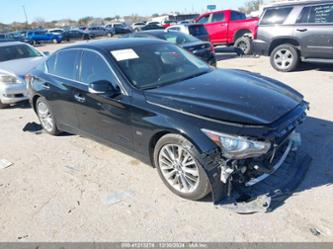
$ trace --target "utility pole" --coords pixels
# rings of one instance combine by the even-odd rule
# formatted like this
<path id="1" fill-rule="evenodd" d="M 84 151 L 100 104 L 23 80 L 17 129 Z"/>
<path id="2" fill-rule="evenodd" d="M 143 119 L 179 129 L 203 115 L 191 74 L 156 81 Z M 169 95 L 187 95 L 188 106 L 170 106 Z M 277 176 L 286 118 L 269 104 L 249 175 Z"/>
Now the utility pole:
<path id="1" fill-rule="evenodd" d="M 25 16 L 26 22 L 26 28 L 28 28 L 28 18 L 26 10 L 25 5 L 22 5 L 23 11 Z"/>

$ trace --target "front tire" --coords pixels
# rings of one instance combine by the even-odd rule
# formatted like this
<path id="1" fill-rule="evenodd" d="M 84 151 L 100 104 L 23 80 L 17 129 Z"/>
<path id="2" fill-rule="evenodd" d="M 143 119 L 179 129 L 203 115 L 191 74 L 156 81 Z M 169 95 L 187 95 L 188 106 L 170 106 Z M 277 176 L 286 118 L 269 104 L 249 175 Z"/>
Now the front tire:
<path id="1" fill-rule="evenodd" d="M 199 154 L 194 145 L 186 139 L 180 135 L 174 134 L 168 134 L 161 138 L 157 143 L 154 150 L 154 162 L 160 176 L 165 185 L 175 194 L 183 198 L 196 201 L 201 199 L 208 195 L 211 191 L 210 184 L 205 171 L 202 166 L 196 158 L 198 158 Z"/>
<path id="2" fill-rule="evenodd" d="M 58 130 L 54 116 L 51 110 L 50 109 L 49 104 L 48 104 L 46 99 L 42 97 L 41 97 L 37 99 L 36 104 L 36 111 L 41 124 L 44 130 L 48 133 L 52 135 L 59 135 L 60 131 Z"/>
<path id="3" fill-rule="evenodd" d="M 284 44 L 277 47 L 272 51 L 270 61 L 273 68 L 278 71 L 285 72 L 290 72 L 295 70 L 299 64 L 300 59 L 299 54 L 297 50 L 293 45 L 289 44 Z"/>

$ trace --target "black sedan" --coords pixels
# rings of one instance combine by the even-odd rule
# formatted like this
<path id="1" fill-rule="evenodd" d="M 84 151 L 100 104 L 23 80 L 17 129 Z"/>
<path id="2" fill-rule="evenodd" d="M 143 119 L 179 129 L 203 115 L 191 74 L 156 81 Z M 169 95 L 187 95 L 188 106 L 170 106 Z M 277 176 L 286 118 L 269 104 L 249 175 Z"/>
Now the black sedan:
<path id="1" fill-rule="evenodd" d="M 156 167 L 164 183 L 177 195 L 192 200 L 199 200 L 212 191 L 215 203 L 219 201 L 236 185 L 244 185 L 262 180 L 262 172 L 273 172 L 277 163 L 281 164 L 289 153 L 295 140 L 294 130 L 304 118 L 307 105 L 300 93 L 281 83 L 259 75 L 237 70 L 222 70 L 213 68 L 174 44 L 155 39 L 120 39 L 101 41 L 77 45 L 61 49 L 54 53 L 27 77 L 30 101 L 45 131 L 55 136 L 62 131 L 86 136 L 117 148 L 149 163 Z"/>
<path id="2" fill-rule="evenodd" d="M 69 30 L 65 31 L 62 33 L 63 39 L 67 41 L 74 40 L 88 40 L 93 38 L 96 37 L 92 34 L 79 29 L 74 29 L 76 30 Z"/>
<path id="3" fill-rule="evenodd" d="M 195 55 L 209 64 L 215 67 L 217 62 L 216 60 L 215 51 L 213 46 L 208 42 L 202 41 L 190 35 L 175 31 L 169 31 L 169 32 L 158 30 L 154 30 L 150 31 L 136 32 L 122 37 L 127 37 L 138 38 L 155 38 L 165 40 L 174 44 L 178 45 Z"/>

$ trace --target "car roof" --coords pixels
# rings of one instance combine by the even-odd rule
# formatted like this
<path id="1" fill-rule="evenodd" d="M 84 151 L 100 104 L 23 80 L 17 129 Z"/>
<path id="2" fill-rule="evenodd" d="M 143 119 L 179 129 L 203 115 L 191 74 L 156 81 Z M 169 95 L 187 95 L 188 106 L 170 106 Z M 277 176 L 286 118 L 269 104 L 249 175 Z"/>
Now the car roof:
<path id="1" fill-rule="evenodd" d="M 281 7 L 290 6 L 304 5 L 319 4 L 333 3 L 333 0 L 303 0 L 305 1 L 299 0 L 301 1 L 292 1 L 278 2 L 265 5 L 264 4 L 264 9 L 271 8 Z"/>
<path id="2" fill-rule="evenodd" d="M 108 52 L 111 50 L 124 49 L 146 45 L 150 45 L 162 43 L 168 43 L 165 41 L 155 39 L 151 39 L 139 38 L 141 39 L 133 38 L 127 38 L 125 39 L 118 39 L 102 40 L 84 43 L 79 44 L 71 46 L 62 49 L 60 50 L 64 50 L 72 48 L 83 48 L 104 51 L 104 52 Z"/>
<path id="3" fill-rule="evenodd" d="M 0 42 L 0 47 L 10 46 L 15 45 L 20 45 L 25 44 L 25 43 L 17 41 L 10 41 L 7 40 Z"/>

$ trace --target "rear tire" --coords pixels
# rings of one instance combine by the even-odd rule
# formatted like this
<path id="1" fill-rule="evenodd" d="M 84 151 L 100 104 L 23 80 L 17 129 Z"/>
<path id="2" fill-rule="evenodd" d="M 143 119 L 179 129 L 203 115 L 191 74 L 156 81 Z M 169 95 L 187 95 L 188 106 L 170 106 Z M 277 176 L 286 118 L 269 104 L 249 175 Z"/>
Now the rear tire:
<path id="1" fill-rule="evenodd" d="M 36 112 L 42 126 L 45 131 L 51 135 L 53 135 L 55 136 L 60 134 L 60 132 L 57 127 L 55 119 L 53 114 L 46 99 L 43 97 L 39 97 L 36 102 Z"/>
<path id="2" fill-rule="evenodd" d="M 290 72 L 295 70 L 298 66 L 300 61 L 300 57 L 298 51 L 293 45 L 289 44 L 284 44 L 277 47 L 272 51 L 270 59 L 271 64 L 274 69 L 278 71 L 285 72 Z"/>
<path id="3" fill-rule="evenodd" d="M 168 134 L 161 138 L 157 143 L 154 149 L 154 163 L 163 182 L 173 193 L 183 198 L 196 201 L 206 197 L 211 191 L 209 180 L 201 164 L 195 159 L 199 157 L 199 154 L 194 145 L 182 136 L 175 134 Z"/>
<path id="4" fill-rule="evenodd" d="M 253 52 L 253 46 L 252 39 L 250 37 L 246 36 L 242 36 L 235 41 L 234 46 L 236 48 L 242 51 L 244 55 L 251 55 Z"/>

